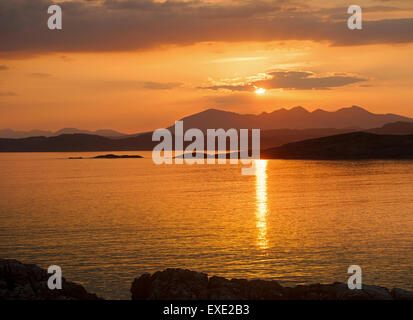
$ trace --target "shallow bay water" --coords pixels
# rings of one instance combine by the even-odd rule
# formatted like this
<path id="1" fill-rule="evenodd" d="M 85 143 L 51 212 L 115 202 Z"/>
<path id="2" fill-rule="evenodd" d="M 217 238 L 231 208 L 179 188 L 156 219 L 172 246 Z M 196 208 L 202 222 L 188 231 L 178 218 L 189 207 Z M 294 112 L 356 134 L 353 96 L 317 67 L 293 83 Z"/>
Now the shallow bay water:
<path id="1" fill-rule="evenodd" d="M 34 263 L 46 268 L 53 263 L 61 266 L 65 278 L 82 284 L 90 291 L 107 298 L 128 299 L 132 280 L 143 273 L 180 267 L 227 277 L 273 279 L 287 285 L 347 281 L 347 267 L 354 264 L 362 267 L 364 283 L 413 289 L 413 161 L 326 161 L 262 160 L 257 162 L 257 173 L 254 177 L 241 175 L 241 165 L 153 165 L 150 152 L 116 152 L 116 154 L 142 154 L 145 159 L 95 159 L 67 160 L 72 156 L 87 157 L 105 153 L 0 153 L 0 257 L 20 260 L 25 263 Z"/>

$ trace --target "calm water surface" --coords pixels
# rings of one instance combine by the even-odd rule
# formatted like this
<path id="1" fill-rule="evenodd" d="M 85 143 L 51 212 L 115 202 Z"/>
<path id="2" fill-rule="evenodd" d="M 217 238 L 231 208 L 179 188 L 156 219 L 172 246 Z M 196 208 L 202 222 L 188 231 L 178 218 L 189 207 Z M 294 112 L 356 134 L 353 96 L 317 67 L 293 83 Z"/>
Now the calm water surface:
<path id="1" fill-rule="evenodd" d="M 257 176 L 241 176 L 241 166 L 233 165 L 154 165 L 149 152 L 127 153 L 116 152 L 120 154 L 142 154 L 146 159 L 114 159 L 66 160 L 70 156 L 93 156 L 103 153 L 20 153 L 0 154 L 0 257 L 12 258 L 46 267 L 52 264 L 61 265 L 65 278 L 82 284 L 89 290 L 107 298 L 129 298 L 129 289 L 133 279 L 143 273 L 174 267 L 186 268 L 226 277 L 276 279 L 287 285 L 321 282 L 346 281 L 348 265 L 356 264 L 362 266 L 364 283 L 413 289 L 413 161 L 296 161 L 278 160 L 258 161 Z"/>

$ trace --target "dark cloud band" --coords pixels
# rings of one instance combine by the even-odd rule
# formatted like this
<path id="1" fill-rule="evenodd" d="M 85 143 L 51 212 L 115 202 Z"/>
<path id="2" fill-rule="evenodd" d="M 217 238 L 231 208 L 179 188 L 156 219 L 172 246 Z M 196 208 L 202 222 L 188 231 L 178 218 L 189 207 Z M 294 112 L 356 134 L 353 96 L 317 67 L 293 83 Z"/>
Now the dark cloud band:
<path id="1" fill-rule="evenodd" d="M 333 45 L 347 46 L 380 43 L 408 43 L 413 41 L 413 18 L 376 20 L 372 21 L 363 21 L 363 30 L 352 31 L 347 28 L 346 20 L 348 15 L 344 7 L 342 12 L 337 9 L 330 12 L 289 4 L 289 0 L 279 1 L 239 1 L 232 3 L 211 4 L 200 1 L 181 2 L 171 1 L 156 3 L 148 0 L 132 1 L 108 0 L 103 2 L 95 1 L 73 1 L 61 3 L 63 14 L 63 30 L 52 31 L 47 28 L 47 7 L 53 2 L 46 0 L 15 0 L 0 2 L 0 51 L 4 53 L 16 51 L 45 52 L 71 52 L 120 51 L 144 49 L 167 44 L 184 45 L 209 41 L 220 41 L 229 42 L 252 41 L 302 40 L 327 41 Z M 398 10 L 390 7 L 385 10 Z"/>

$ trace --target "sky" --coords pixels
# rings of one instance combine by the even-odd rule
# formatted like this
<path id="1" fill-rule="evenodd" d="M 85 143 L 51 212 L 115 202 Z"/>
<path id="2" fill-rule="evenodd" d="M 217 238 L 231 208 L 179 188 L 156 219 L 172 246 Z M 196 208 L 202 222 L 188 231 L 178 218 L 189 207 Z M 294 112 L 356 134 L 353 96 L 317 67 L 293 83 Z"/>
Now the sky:
<path id="1" fill-rule="evenodd" d="M 394 113 L 413 117 L 411 102 L 413 97 L 413 3 L 408 0 L 359 0 L 349 1 L 295 0 L 263 1 L 259 0 L 185 1 L 119 0 L 84 0 L 62 1 L 36 0 L 1 0 L 0 6 L 0 128 L 57 130 L 64 127 L 74 127 L 82 129 L 113 129 L 127 133 L 133 133 L 167 127 L 180 118 L 209 108 L 213 108 L 242 113 L 270 112 L 277 109 L 301 106 L 311 111 L 320 108 L 332 111 L 355 104 L 375 113 Z M 55 2 L 61 6 L 63 15 L 63 30 L 49 30 L 47 26 L 47 7 Z M 362 8 L 363 30 L 350 30 L 347 26 L 347 7 L 356 3 Z"/>

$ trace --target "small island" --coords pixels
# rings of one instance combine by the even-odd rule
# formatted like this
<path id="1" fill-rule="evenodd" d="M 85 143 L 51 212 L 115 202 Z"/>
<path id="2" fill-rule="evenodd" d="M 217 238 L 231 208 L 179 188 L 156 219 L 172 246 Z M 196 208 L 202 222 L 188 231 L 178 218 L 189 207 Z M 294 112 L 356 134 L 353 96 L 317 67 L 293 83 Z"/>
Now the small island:
<path id="1" fill-rule="evenodd" d="M 81 159 L 132 159 L 143 158 L 142 156 L 138 155 L 119 155 L 111 154 L 107 154 L 105 155 L 101 155 L 93 157 L 69 157 L 68 159 L 72 160 Z"/>

